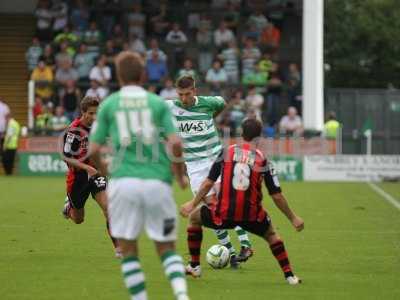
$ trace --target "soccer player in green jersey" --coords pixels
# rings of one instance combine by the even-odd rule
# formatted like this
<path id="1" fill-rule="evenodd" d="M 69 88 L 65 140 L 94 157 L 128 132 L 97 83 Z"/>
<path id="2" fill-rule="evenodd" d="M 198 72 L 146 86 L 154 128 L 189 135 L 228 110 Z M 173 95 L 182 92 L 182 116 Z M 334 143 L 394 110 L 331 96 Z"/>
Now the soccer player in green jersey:
<path id="1" fill-rule="evenodd" d="M 122 254 L 122 270 L 124 282 L 133 300 L 146 300 L 145 278 L 139 261 L 137 249 L 137 239 L 143 228 L 154 242 L 165 271 L 177 300 L 188 300 L 187 286 L 182 258 L 175 251 L 175 244 L 177 233 L 177 212 L 171 189 L 172 178 L 171 161 L 166 153 L 170 153 L 176 158 L 182 157 L 182 143 L 176 132 L 171 113 L 164 100 L 154 94 L 148 92 L 140 86 L 144 77 L 144 63 L 139 54 L 125 51 L 120 53 L 115 60 L 118 79 L 122 89 L 108 97 L 100 105 L 96 121 L 90 136 L 90 147 L 93 160 L 102 172 L 107 173 L 107 169 L 100 156 L 100 150 L 109 138 L 113 149 L 109 186 L 107 191 L 108 199 L 108 209 L 112 236 L 117 238 Z M 183 163 L 172 163 L 178 182 L 182 188 L 186 186 Z"/>
<path id="2" fill-rule="evenodd" d="M 193 194 L 197 193 L 201 184 L 207 177 L 211 167 L 222 150 L 222 146 L 214 122 L 214 118 L 225 108 L 225 102 L 223 98 L 219 96 L 196 96 L 195 80 L 190 76 L 182 76 L 176 81 L 177 92 L 179 96 L 179 100 L 173 100 L 167 101 L 173 115 L 175 116 L 178 129 L 184 145 L 183 153 L 190 182 L 191 187 Z M 240 261 L 245 261 L 253 254 L 250 242 L 246 232 L 238 226 L 234 229 L 238 234 L 241 245 L 241 253 L 236 257 L 235 250 L 230 242 L 230 238 L 226 230 L 215 230 L 217 236 L 221 244 L 227 247 L 231 254 L 231 267 L 237 267 Z M 199 257 L 192 256 L 190 263 L 186 268 L 186 272 L 198 278 L 201 274 L 200 262 Z M 210 203 L 215 200 L 218 184 L 215 189 L 209 192 L 205 199 L 205 203 Z M 188 228 L 188 239 L 189 249 L 191 244 L 190 237 L 191 235 L 190 228 Z"/>

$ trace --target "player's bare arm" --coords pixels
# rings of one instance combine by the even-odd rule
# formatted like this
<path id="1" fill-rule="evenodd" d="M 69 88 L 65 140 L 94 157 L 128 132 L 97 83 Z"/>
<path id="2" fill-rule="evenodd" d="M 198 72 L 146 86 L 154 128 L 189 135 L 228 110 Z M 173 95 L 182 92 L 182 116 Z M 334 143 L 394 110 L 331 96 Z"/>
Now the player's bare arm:
<path id="1" fill-rule="evenodd" d="M 200 189 L 196 195 L 192 200 L 187 202 L 181 206 L 181 210 L 180 211 L 182 216 L 187 217 L 203 200 L 208 193 L 212 188 L 214 186 L 215 182 L 207 178 L 202 184 L 200 188 Z"/>
<path id="2" fill-rule="evenodd" d="M 271 196 L 275 204 L 279 209 L 291 222 L 297 231 L 300 231 L 304 229 L 304 221 L 291 210 L 286 199 L 282 193 L 276 193 L 272 195 Z"/>
<path id="3" fill-rule="evenodd" d="M 166 140 L 167 144 L 167 148 L 170 153 L 172 153 L 173 157 L 172 164 L 171 163 L 172 170 L 179 185 L 182 189 L 185 189 L 188 185 L 188 181 L 187 177 L 185 173 L 185 167 L 183 157 L 183 147 L 181 139 L 175 134 L 172 134 L 168 136 Z"/>
<path id="4" fill-rule="evenodd" d="M 91 159 L 94 164 L 98 169 L 103 176 L 106 176 L 107 174 L 107 166 L 105 162 L 101 159 L 101 145 L 91 142 L 89 146 L 89 151 L 91 158 Z"/>
<path id="5" fill-rule="evenodd" d="M 77 169 L 85 170 L 89 175 L 91 177 L 97 174 L 98 172 L 95 168 L 76 159 L 72 158 L 65 157 L 64 160 L 67 163 Z"/>

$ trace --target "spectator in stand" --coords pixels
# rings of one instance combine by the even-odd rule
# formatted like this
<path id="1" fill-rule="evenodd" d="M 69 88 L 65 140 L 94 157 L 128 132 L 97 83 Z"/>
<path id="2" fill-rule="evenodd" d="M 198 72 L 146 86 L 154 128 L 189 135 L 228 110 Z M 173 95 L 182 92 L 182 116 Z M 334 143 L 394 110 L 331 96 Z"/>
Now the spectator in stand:
<path id="1" fill-rule="evenodd" d="M 26 61 L 28 66 L 28 70 L 31 71 L 37 66 L 39 59 L 39 57 L 43 54 L 43 50 L 40 44 L 40 42 L 38 38 L 37 37 L 33 37 L 32 42 L 32 44 L 28 49 L 25 54 Z"/>
<path id="2" fill-rule="evenodd" d="M 219 60 L 215 60 L 212 67 L 207 72 L 206 77 L 206 81 L 210 88 L 210 91 L 211 95 L 220 95 L 222 91 L 222 89 L 227 82 L 228 79 L 225 71 L 222 67 L 221 63 Z"/>
<path id="3" fill-rule="evenodd" d="M 88 30 L 84 32 L 83 38 L 83 42 L 85 42 L 88 46 L 88 51 L 91 52 L 98 54 L 100 49 L 100 44 L 102 43 L 103 39 L 101 31 L 97 28 L 97 24 L 95 21 L 91 21 Z"/>
<path id="4" fill-rule="evenodd" d="M 51 102 L 47 104 L 49 105 L 44 105 L 42 108 L 42 112 L 38 115 L 36 117 L 35 122 L 35 126 L 34 130 L 36 134 L 45 135 L 49 134 L 50 129 L 49 124 L 50 126 L 50 121 L 53 116 L 51 112 L 52 104 Z"/>
<path id="5" fill-rule="evenodd" d="M 111 40 L 107 40 L 105 44 L 105 47 L 102 52 L 106 55 L 107 59 L 107 64 L 112 64 L 114 61 L 114 56 L 118 54 L 119 52 L 117 48 L 115 46 L 114 41 L 110 39 Z"/>
<path id="6" fill-rule="evenodd" d="M 88 8 L 83 0 L 76 0 L 70 14 L 70 21 L 73 27 L 78 31 L 82 33 L 86 31 L 88 29 L 90 12 Z"/>
<path id="7" fill-rule="evenodd" d="M 186 26 L 187 32 L 189 37 L 196 35 L 195 34 L 198 30 L 200 26 L 200 13 L 197 11 L 192 11 L 188 14 L 187 19 L 187 28 Z"/>
<path id="8" fill-rule="evenodd" d="M 3 147 L 5 135 L 7 127 L 7 115 L 11 114 L 10 113 L 10 110 L 8 106 L 4 101 L 3 103 L 3 99 L 0 96 L 0 156 L 2 156 L 3 151 Z"/>
<path id="9" fill-rule="evenodd" d="M 56 82 L 64 87 L 66 86 L 68 81 L 77 81 L 79 78 L 78 72 L 72 67 L 72 59 L 68 58 L 61 61 L 60 62 L 60 67 L 57 69 L 55 77 Z"/>
<path id="10" fill-rule="evenodd" d="M 247 39 L 251 39 L 257 43 L 258 42 L 260 37 L 260 33 L 257 29 L 257 27 L 253 24 L 249 24 L 244 28 L 246 29 L 243 34 L 242 36 L 242 40 L 244 44 L 246 40 Z"/>
<path id="11" fill-rule="evenodd" d="M 212 27 L 212 21 L 208 13 L 204 12 L 200 15 L 199 29 L 201 28 L 205 28 L 210 30 Z"/>
<path id="12" fill-rule="evenodd" d="M 12 118 L 10 110 L 7 112 L 6 119 L 6 129 L 4 138 L 2 158 L 3 165 L 6 175 L 12 175 L 16 153 L 18 148 L 18 144 L 20 133 L 20 125 L 16 120 Z"/>
<path id="13" fill-rule="evenodd" d="M 160 59 L 159 57 L 159 53 L 157 50 L 153 50 L 152 54 L 151 59 L 148 59 L 146 65 L 147 78 L 150 84 L 159 85 L 165 78 L 168 74 L 166 63 L 165 61 Z"/>
<path id="14" fill-rule="evenodd" d="M 171 78 L 168 78 L 165 80 L 164 87 L 160 92 L 159 96 L 166 100 L 171 100 L 178 99 L 178 95 L 175 86 L 174 88 L 174 84 Z"/>
<path id="15" fill-rule="evenodd" d="M 179 70 L 177 74 L 177 78 L 187 75 L 192 77 L 196 80 L 194 81 L 198 81 L 198 75 L 196 71 L 193 67 L 193 63 L 191 59 L 190 58 L 186 58 L 184 62 L 184 64 L 183 68 Z"/>
<path id="16" fill-rule="evenodd" d="M 249 110 L 253 112 L 255 116 L 258 120 L 262 120 L 262 109 L 264 102 L 264 97 L 260 94 L 257 92 L 257 88 L 253 85 L 248 87 L 248 94 L 246 98 L 246 102 L 249 109 Z"/>
<path id="17" fill-rule="evenodd" d="M 32 113 L 33 113 L 34 120 L 36 120 L 37 116 L 41 114 L 42 114 L 43 110 L 43 103 L 42 98 L 41 98 L 38 96 L 35 97 L 34 105 L 32 109 Z"/>
<path id="18" fill-rule="evenodd" d="M 147 87 L 147 91 L 154 94 L 157 94 L 157 86 L 152 84 L 151 84 Z"/>
<path id="19" fill-rule="evenodd" d="M 144 43 L 136 34 L 131 34 L 128 45 L 129 46 L 129 50 L 132 51 L 140 53 L 143 56 L 145 56 L 147 51 Z"/>
<path id="20" fill-rule="evenodd" d="M 65 25 L 67 26 L 63 27 L 62 31 L 55 36 L 54 43 L 57 44 L 61 44 L 65 42 L 67 42 L 70 47 L 71 50 L 68 51 L 73 51 L 72 55 L 73 54 L 75 53 L 75 49 L 74 47 L 77 43 L 79 39 L 78 40 L 78 36 L 74 33 L 73 33 L 70 25 Z"/>
<path id="21" fill-rule="evenodd" d="M 74 66 L 76 69 L 78 73 L 79 77 L 79 81 L 89 81 L 89 75 L 91 70 L 94 65 L 94 61 L 96 56 L 97 55 L 92 52 L 88 52 L 87 49 L 87 45 L 83 42 L 79 47 L 79 51 L 77 55 L 75 56 L 74 61 Z"/>
<path id="22" fill-rule="evenodd" d="M 114 45 L 114 46 L 117 51 L 118 52 L 122 51 L 123 45 L 126 40 L 125 34 L 120 24 L 116 24 L 113 29 L 112 34 L 112 38 Z"/>
<path id="23" fill-rule="evenodd" d="M 112 78 L 111 68 L 107 65 L 107 56 L 103 54 L 98 57 L 96 65 L 92 68 L 89 75 L 89 79 L 92 80 L 96 80 L 100 83 L 101 87 L 105 88 L 107 91 L 107 95 L 108 93 L 108 85 Z"/>
<path id="24" fill-rule="evenodd" d="M 57 106 L 55 109 L 55 115 L 50 118 L 49 124 L 49 128 L 53 136 L 60 136 L 69 125 L 69 123 L 70 123 L 68 119 L 64 114 L 64 108 L 61 106 Z"/>
<path id="25" fill-rule="evenodd" d="M 245 117 L 246 111 L 246 105 L 245 100 L 242 99 L 243 93 L 242 95 L 242 91 L 238 90 L 234 92 L 230 101 L 228 104 L 228 108 L 230 121 L 231 126 L 232 136 L 239 136 L 240 134 L 239 130 L 242 122 Z"/>
<path id="26" fill-rule="evenodd" d="M 228 48 L 224 49 L 219 56 L 220 59 L 223 60 L 224 64 L 224 69 L 226 72 L 228 79 L 227 83 L 231 84 L 235 84 L 239 83 L 239 61 L 240 51 L 238 48 L 235 40 L 233 40 L 228 43 Z"/>
<path id="27" fill-rule="evenodd" d="M 226 23 L 228 29 L 229 28 L 233 33 L 237 33 L 237 29 L 239 24 L 240 18 L 239 7 L 230 1 L 226 4 L 223 19 Z"/>
<path id="28" fill-rule="evenodd" d="M 44 60 L 44 61 L 47 66 L 51 67 L 51 68 L 54 72 L 56 68 L 56 63 L 54 54 L 53 53 L 53 49 L 51 45 L 49 44 L 47 44 L 44 49 L 43 56 L 40 58 Z"/>
<path id="29" fill-rule="evenodd" d="M 107 38 L 110 38 L 111 36 L 112 31 L 116 22 L 116 20 L 121 20 L 121 10 L 122 4 L 121 6 L 120 0 L 97 0 L 98 4 L 102 9 L 100 10 L 100 14 L 97 19 L 101 20 L 101 27 Z"/>
<path id="30" fill-rule="evenodd" d="M 63 41 L 60 46 L 60 50 L 57 54 L 55 58 L 58 69 L 59 68 L 62 61 L 68 60 L 72 60 L 74 56 L 75 52 L 75 50 L 71 47 L 69 45 L 67 41 Z"/>
<path id="31" fill-rule="evenodd" d="M 31 75 L 31 80 L 35 81 L 35 93 L 46 102 L 50 100 L 53 94 L 53 89 L 52 85 L 53 85 L 54 76 L 52 68 L 46 65 L 42 57 L 39 61 L 38 65 L 33 71 Z"/>
<path id="32" fill-rule="evenodd" d="M 145 39 L 145 34 L 146 16 L 143 12 L 142 14 L 142 9 L 140 3 L 134 3 L 132 6 L 132 10 L 127 16 L 128 29 L 129 37 L 131 37 L 135 36 L 141 39 Z"/>
<path id="33" fill-rule="evenodd" d="M 269 22 L 265 27 L 262 32 L 260 40 L 261 46 L 262 47 L 268 51 L 276 52 L 277 50 L 280 46 L 280 41 L 281 35 L 280 30 L 276 27 L 275 27 L 273 23 Z"/>
<path id="34" fill-rule="evenodd" d="M 173 59 L 169 61 L 172 63 L 172 68 L 175 69 L 182 67 L 182 63 L 185 53 L 185 46 L 188 41 L 188 40 L 185 34 L 180 28 L 180 27 L 179 23 L 174 22 L 172 26 L 172 30 L 169 31 L 166 37 L 166 41 L 173 49 Z"/>
<path id="35" fill-rule="evenodd" d="M 287 77 L 287 90 L 290 106 L 294 106 L 297 110 L 299 113 L 299 115 L 301 115 L 302 109 L 302 83 L 301 74 L 298 66 L 296 63 L 293 63 L 289 64 L 289 69 Z"/>
<path id="36" fill-rule="evenodd" d="M 259 59 L 261 57 L 261 53 L 259 49 L 255 46 L 254 45 L 254 40 L 248 37 L 245 41 L 245 46 L 242 50 L 242 76 L 246 76 L 247 74 L 252 72 L 256 63 Z"/>
<path id="37" fill-rule="evenodd" d="M 283 116 L 281 120 L 279 125 L 280 133 L 286 136 L 294 136 L 292 135 L 298 136 L 302 134 L 303 132 L 303 127 L 302 120 L 300 116 L 298 116 L 297 111 L 295 107 L 289 107 L 287 113 L 287 115 Z"/>
<path id="38" fill-rule="evenodd" d="M 273 63 L 271 59 L 271 56 L 269 52 L 264 52 L 262 55 L 262 57 L 258 63 L 258 67 L 260 71 L 261 72 L 265 74 L 268 78 L 270 72 L 272 69 Z"/>
<path id="39" fill-rule="evenodd" d="M 281 97 L 283 86 L 282 80 L 280 75 L 278 71 L 275 71 L 271 73 L 271 77 L 268 83 L 267 88 L 267 96 L 266 94 L 267 102 L 267 119 L 270 125 L 275 125 L 278 120 L 278 108 L 279 104 L 281 101 Z"/>
<path id="40" fill-rule="evenodd" d="M 214 31 L 214 43 L 218 48 L 220 50 L 224 49 L 230 41 L 235 40 L 235 37 L 232 31 L 233 30 L 228 29 L 226 23 L 227 22 L 221 21 L 218 29 Z"/>
<path id="41" fill-rule="evenodd" d="M 212 33 L 209 28 L 211 28 L 205 23 L 200 23 L 199 31 L 197 33 L 196 38 L 198 49 L 198 61 L 199 71 L 204 75 L 211 66 L 213 57 L 213 40 Z"/>
<path id="42" fill-rule="evenodd" d="M 269 23 L 267 18 L 265 16 L 260 9 L 257 9 L 249 18 L 248 23 L 254 25 L 259 34 L 260 33 L 263 32 L 262 31 L 268 23 Z"/>
<path id="43" fill-rule="evenodd" d="M 259 68 L 258 64 L 255 64 L 254 69 L 254 70 L 247 73 L 242 79 L 242 84 L 245 85 L 253 85 L 257 87 L 259 92 L 264 92 L 268 81 L 268 75 L 265 73 L 260 71 Z"/>
<path id="44" fill-rule="evenodd" d="M 168 16 L 167 11 L 167 3 L 160 3 L 159 12 L 158 14 L 150 18 L 151 32 L 158 38 L 164 38 L 170 25 L 170 23 L 167 16 Z"/>
<path id="45" fill-rule="evenodd" d="M 67 26 L 68 22 L 68 5 L 66 1 L 58 0 L 53 0 L 53 5 L 51 10 L 54 18 L 53 25 L 53 31 L 55 36 L 59 33 Z"/>
<path id="46" fill-rule="evenodd" d="M 81 97 L 81 93 L 79 89 L 79 88 L 76 87 L 75 81 L 70 80 L 66 82 L 66 87 L 61 94 L 60 101 L 60 105 L 64 108 L 66 117 L 72 122 L 79 114 L 79 113 L 78 109 Z"/>
<path id="47" fill-rule="evenodd" d="M 108 91 L 105 87 L 104 89 L 97 80 L 91 80 L 90 83 L 90 87 L 86 92 L 85 96 L 89 96 L 98 98 L 100 102 L 108 95 Z"/>
<path id="48" fill-rule="evenodd" d="M 158 59 L 162 61 L 166 61 L 167 60 L 167 56 L 166 55 L 159 47 L 159 45 L 157 39 L 153 38 L 152 38 L 149 43 L 149 50 L 147 50 L 146 54 L 146 58 L 147 60 L 152 58 L 153 54 L 153 52 L 157 52 L 158 54 Z"/>
<path id="49" fill-rule="evenodd" d="M 35 11 L 36 20 L 36 35 L 40 41 L 47 42 L 52 40 L 53 34 L 52 29 L 52 25 L 53 15 L 51 9 L 51 1 L 49 0 L 39 0 L 38 3 L 37 7 Z"/>

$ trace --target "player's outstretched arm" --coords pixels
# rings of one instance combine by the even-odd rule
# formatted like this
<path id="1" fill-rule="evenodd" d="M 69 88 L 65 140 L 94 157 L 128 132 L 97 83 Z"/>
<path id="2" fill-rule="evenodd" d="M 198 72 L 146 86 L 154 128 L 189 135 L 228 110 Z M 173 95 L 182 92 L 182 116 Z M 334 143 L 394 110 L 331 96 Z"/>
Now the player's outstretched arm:
<path id="1" fill-rule="evenodd" d="M 181 206 L 180 212 L 182 216 L 187 217 L 203 200 L 210 190 L 211 190 L 215 183 L 216 182 L 208 178 L 206 179 L 205 179 L 201 185 L 199 190 L 195 197 L 192 200 L 185 203 Z"/>
<path id="2" fill-rule="evenodd" d="M 271 195 L 272 198 L 275 204 L 280 210 L 290 221 L 297 231 L 300 231 L 304 229 L 304 221 L 291 210 L 286 199 L 282 193 L 276 193 Z"/>

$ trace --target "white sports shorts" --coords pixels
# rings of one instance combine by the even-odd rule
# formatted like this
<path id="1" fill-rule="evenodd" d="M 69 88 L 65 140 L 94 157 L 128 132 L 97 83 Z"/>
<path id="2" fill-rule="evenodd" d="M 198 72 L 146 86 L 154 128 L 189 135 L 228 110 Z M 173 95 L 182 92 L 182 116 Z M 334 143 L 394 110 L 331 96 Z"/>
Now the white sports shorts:
<path id="1" fill-rule="evenodd" d="M 119 238 L 129 240 L 136 240 L 144 228 L 149 238 L 158 242 L 166 242 L 175 241 L 177 237 L 177 215 L 176 204 L 172 196 L 172 191 L 171 186 L 166 183 L 159 180 L 132 178 L 117 178 L 110 180 L 107 192 L 108 196 L 108 211 L 111 234 L 114 238 Z"/>
<path id="2" fill-rule="evenodd" d="M 199 191 L 200 187 L 203 182 L 208 176 L 211 168 L 215 160 L 201 160 L 199 161 L 187 162 L 186 165 L 188 175 L 192 192 L 195 195 Z M 208 196 L 218 193 L 218 189 L 220 181 L 220 177 L 216 183 L 213 189 L 211 189 L 207 195 Z"/>

